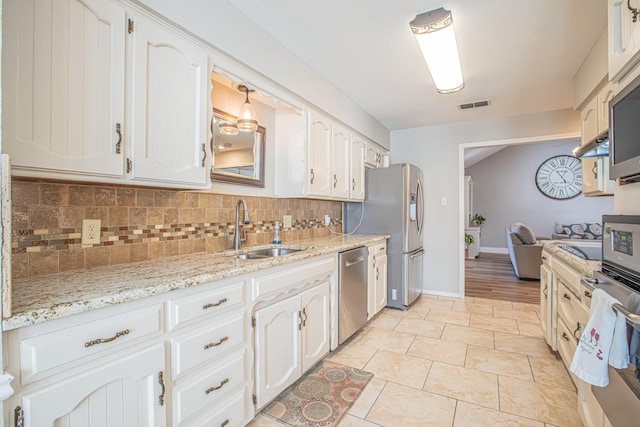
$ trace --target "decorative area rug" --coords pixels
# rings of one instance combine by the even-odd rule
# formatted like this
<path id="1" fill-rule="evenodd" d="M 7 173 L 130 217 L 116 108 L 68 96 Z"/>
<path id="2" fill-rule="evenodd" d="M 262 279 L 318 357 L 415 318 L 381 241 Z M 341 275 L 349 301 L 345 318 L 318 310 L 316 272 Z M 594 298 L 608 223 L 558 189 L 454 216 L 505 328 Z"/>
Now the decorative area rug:
<path id="1" fill-rule="evenodd" d="M 297 427 L 329 427 L 337 425 L 338 423 L 360 394 L 374 374 L 328 361 L 321 361 L 304 376 L 282 393 L 261 412 L 286 425 Z"/>

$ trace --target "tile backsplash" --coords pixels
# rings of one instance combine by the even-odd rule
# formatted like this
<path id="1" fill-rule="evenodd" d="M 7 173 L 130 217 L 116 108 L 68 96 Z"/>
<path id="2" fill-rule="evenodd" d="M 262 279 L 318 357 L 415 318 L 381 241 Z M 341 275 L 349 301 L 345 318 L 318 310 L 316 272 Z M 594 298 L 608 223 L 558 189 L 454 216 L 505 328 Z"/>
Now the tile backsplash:
<path id="1" fill-rule="evenodd" d="M 234 232 L 235 208 L 238 199 L 244 198 L 247 203 L 251 224 L 241 226 L 246 232 L 248 245 L 266 244 L 272 242 L 275 220 L 282 220 L 283 215 L 292 215 L 292 227 L 281 231 L 281 240 L 285 243 L 301 238 L 329 235 L 330 231 L 324 225 L 324 214 L 332 217 L 331 229 L 336 231 L 341 228 L 342 206 L 340 202 L 230 195 L 149 188 L 22 181 L 14 178 L 12 184 L 12 274 L 14 278 L 106 265 L 114 265 L 184 254 L 225 250 L 231 247 Z M 84 218 L 101 220 L 101 244 L 81 245 L 82 222 Z"/>

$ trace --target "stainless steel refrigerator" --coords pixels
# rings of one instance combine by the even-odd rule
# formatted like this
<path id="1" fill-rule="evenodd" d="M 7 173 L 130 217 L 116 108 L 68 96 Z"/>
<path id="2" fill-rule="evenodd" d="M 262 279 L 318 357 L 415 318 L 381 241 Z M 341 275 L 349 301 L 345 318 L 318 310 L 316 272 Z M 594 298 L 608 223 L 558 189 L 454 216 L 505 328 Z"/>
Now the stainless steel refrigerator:
<path id="1" fill-rule="evenodd" d="M 348 233 L 354 232 L 360 234 L 387 234 L 391 236 L 387 244 L 388 266 L 388 299 L 387 306 L 406 310 L 408 306 L 420 296 L 423 288 L 423 264 L 424 252 L 423 247 L 424 203 L 422 179 L 423 175 L 419 168 L 407 163 L 402 164 L 393 164 L 386 168 L 366 169 L 365 182 L 366 197 L 364 203 L 345 203 L 343 215 L 344 231 Z"/>

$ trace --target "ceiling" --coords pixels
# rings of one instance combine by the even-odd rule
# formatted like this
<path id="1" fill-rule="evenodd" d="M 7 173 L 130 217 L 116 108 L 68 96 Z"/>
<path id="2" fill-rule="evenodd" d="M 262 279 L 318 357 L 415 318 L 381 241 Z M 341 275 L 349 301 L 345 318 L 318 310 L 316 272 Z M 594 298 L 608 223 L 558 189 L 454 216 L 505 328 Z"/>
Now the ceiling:
<path id="1" fill-rule="evenodd" d="M 470 1 L 438 0 L 227 0 L 236 8 L 269 33 L 284 46 L 336 86 L 390 130 L 401 129 L 573 108 L 572 78 L 593 45 L 607 25 L 607 0 L 478 0 Z M 440 7 L 452 11 L 465 85 L 463 90 L 454 94 L 438 94 L 408 24 L 416 15 Z M 460 110 L 457 105 L 481 100 L 490 100 L 489 107 Z"/>

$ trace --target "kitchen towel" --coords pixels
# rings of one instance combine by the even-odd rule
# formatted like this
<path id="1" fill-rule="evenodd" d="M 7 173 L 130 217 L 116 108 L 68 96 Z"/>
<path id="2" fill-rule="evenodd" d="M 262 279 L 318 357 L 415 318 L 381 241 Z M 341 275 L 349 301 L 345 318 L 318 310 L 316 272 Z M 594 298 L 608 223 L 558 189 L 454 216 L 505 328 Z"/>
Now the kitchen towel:
<path id="1" fill-rule="evenodd" d="M 634 374 L 635 378 L 640 380 L 640 325 L 633 324 L 632 327 L 629 349 L 629 362 L 635 365 L 636 368 Z M 640 295 L 634 292 L 632 292 L 624 305 L 632 312 L 640 315 Z"/>
<path id="2" fill-rule="evenodd" d="M 608 374 L 608 364 L 616 368 L 627 368 L 629 351 L 626 329 L 626 320 L 623 315 L 616 312 L 612 306 L 619 302 L 602 289 L 595 289 L 592 295 L 590 314 L 589 319 L 579 341 L 570 366 L 570 370 L 581 379 L 590 384 L 602 387 L 607 386 L 609 381 Z"/>

